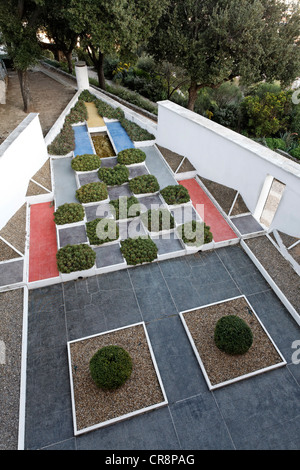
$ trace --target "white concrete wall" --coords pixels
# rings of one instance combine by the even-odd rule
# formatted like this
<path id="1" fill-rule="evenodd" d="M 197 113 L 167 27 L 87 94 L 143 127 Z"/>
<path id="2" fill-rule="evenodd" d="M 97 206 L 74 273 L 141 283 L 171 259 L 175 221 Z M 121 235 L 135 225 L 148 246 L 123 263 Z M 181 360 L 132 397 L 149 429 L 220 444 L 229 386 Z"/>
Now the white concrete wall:
<path id="1" fill-rule="evenodd" d="M 41 168 L 48 158 L 47 150 L 42 131 L 38 114 L 36 113 L 30 113 L 22 122 L 9 136 L 0 146 L 0 230 L 25 202 L 25 198 L 30 178 Z"/>
<path id="2" fill-rule="evenodd" d="M 270 229 L 275 228 L 296 237 L 300 237 L 300 165 L 241 135 L 169 101 L 158 102 L 158 118 L 157 143 L 162 146 L 189 158 L 199 175 L 235 189 L 240 192 L 250 211 L 254 213 L 266 177 L 270 175 L 287 185 Z"/>

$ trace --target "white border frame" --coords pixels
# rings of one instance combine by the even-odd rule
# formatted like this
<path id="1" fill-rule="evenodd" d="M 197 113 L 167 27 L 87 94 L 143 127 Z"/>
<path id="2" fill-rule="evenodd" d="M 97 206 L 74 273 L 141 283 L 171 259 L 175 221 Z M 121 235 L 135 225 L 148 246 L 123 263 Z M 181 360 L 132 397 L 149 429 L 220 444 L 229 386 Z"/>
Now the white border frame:
<path id="1" fill-rule="evenodd" d="M 286 365 L 287 363 L 261 321 L 260 320 L 252 306 L 248 300 L 245 295 L 235 297 L 212 303 L 206 305 L 191 309 L 179 312 L 180 317 L 185 330 L 195 355 L 205 379 L 208 387 L 210 391 L 232 384 L 237 382 L 266 372 Z M 189 312 L 206 308 L 210 306 L 221 304 L 240 298 L 243 298 L 246 302 L 251 310 L 254 314 L 256 318 L 263 330 L 269 340 L 282 360 L 282 362 L 276 364 L 262 369 L 259 369 L 253 372 L 239 376 L 233 379 L 228 380 L 224 382 L 221 382 L 215 385 L 212 385 L 200 356 L 186 322 L 184 318 L 184 314 Z"/>
<path id="2" fill-rule="evenodd" d="M 135 416 L 167 405 L 168 403 L 167 397 L 164 389 L 163 384 L 156 361 L 148 333 L 146 329 L 145 322 L 140 322 L 123 327 L 106 331 L 105 332 L 89 336 L 70 341 L 67 344 L 68 358 L 70 381 L 72 405 L 72 409 L 74 433 L 75 436 L 79 435 L 120 422 Z M 71 363 L 71 356 L 70 345 L 77 342 L 87 340 L 91 338 L 108 334 L 117 331 L 132 328 L 141 324 L 143 327 L 148 347 L 156 374 L 164 400 L 156 404 L 122 415 L 119 417 L 110 419 L 106 421 L 78 430 L 76 418 L 76 405 L 74 395 L 73 378 Z"/>

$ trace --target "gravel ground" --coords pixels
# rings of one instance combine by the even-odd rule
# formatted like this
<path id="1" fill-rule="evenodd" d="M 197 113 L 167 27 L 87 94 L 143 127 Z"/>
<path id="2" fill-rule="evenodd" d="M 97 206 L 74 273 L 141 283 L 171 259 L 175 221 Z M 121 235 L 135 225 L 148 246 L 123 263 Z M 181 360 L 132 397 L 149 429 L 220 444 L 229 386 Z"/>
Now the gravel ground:
<path id="1" fill-rule="evenodd" d="M 179 170 L 179 174 L 183 172 L 194 171 L 195 169 L 188 159 L 183 156 L 164 147 L 157 145 L 157 147 L 169 165 L 173 172 L 175 172 L 179 166 L 181 162 L 185 159 L 182 165 Z"/>
<path id="2" fill-rule="evenodd" d="M 280 253 L 270 240 L 265 236 L 260 236 L 251 239 L 245 240 L 245 242 L 262 265 L 286 297 L 294 307 L 296 311 L 300 313 L 300 278 L 291 265 Z"/>
<path id="3" fill-rule="evenodd" d="M 0 363 L 0 420 L 1 424 L 0 443 L 0 450 L 16 450 L 18 445 L 18 429 L 20 386 L 21 354 L 23 311 L 23 289 L 18 289 L 0 293 L 0 315 L 1 319 L 0 326 L 0 338 L 5 344 L 5 363 Z"/>
<path id="4" fill-rule="evenodd" d="M 26 229 L 26 204 L 24 204 L 14 215 L 8 222 L 0 231 L 0 235 L 7 241 L 15 248 L 24 254 L 25 249 Z"/>
<path id="5" fill-rule="evenodd" d="M 282 359 L 271 342 L 254 313 L 250 314 L 248 310 L 248 304 L 244 298 L 239 298 L 207 307 L 184 313 L 184 318 L 206 371 L 210 381 L 213 386 L 259 370 L 282 362 Z M 249 350 L 244 355 L 231 356 L 219 350 L 214 342 L 214 331 L 217 320 L 225 315 L 236 315 L 245 320 L 252 330 L 253 336 L 253 343 Z"/>
<path id="6" fill-rule="evenodd" d="M 0 239 L 0 262 L 3 261 L 5 261 L 20 257 L 20 255 L 16 252 L 8 245 Z"/>
<path id="7" fill-rule="evenodd" d="M 48 192 L 46 190 L 42 188 L 34 182 L 30 180 L 28 186 L 26 196 L 33 196 L 45 194 Z"/>
<path id="8" fill-rule="evenodd" d="M 146 407 L 160 403 L 164 400 L 149 350 L 143 326 L 138 324 L 136 326 L 75 342 L 70 344 L 70 348 L 72 371 L 72 377 L 74 389 L 74 397 L 76 412 L 77 429 L 80 430 Z M 119 345 L 130 353 L 133 363 L 133 368 L 131 376 L 120 388 L 114 391 L 104 391 L 97 388 L 92 379 L 89 370 L 89 362 L 92 356 L 102 347 L 110 344 Z"/>
<path id="9" fill-rule="evenodd" d="M 42 185 L 42 186 L 50 191 L 52 190 L 51 173 L 50 163 L 50 159 L 48 159 L 45 163 L 32 178 L 34 181 Z"/>

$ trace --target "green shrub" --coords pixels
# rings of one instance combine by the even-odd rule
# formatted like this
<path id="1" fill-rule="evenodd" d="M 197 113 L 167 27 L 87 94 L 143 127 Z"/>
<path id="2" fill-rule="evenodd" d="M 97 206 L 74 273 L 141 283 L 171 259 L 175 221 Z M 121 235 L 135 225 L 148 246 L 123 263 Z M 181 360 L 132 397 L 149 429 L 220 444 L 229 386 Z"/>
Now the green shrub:
<path id="1" fill-rule="evenodd" d="M 140 194 L 157 192 L 160 189 L 159 184 L 155 176 L 150 174 L 148 175 L 142 175 L 131 179 L 129 183 L 130 189 L 134 194 Z"/>
<path id="2" fill-rule="evenodd" d="M 103 218 L 98 218 L 93 220 L 86 223 L 86 230 L 89 241 L 91 245 L 101 245 L 105 243 L 117 240 L 119 237 L 119 227 L 113 219 Z"/>
<path id="3" fill-rule="evenodd" d="M 286 149 L 286 145 L 283 139 L 279 138 L 265 138 L 266 143 L 269 148 L 273 150 L 279 149 L 285 151 Z"/>
<path id="4" fill-rule="evenodd" d="M 97 351 L 90 360 L 89 365 L 91 376 L 97 387 L 106 390 L 113 390 L 118 388 L 126 382 L 131 375 L 132 371 L 132 359 L 128 352 L 120 346 L 110 345 L 109 346 L 105 346 Z"/>
<path id="5" fill-rule="evenodd" d="M 215 327 L 214 336 L 214 340 L 217 347 L 222 351 L 226 353 L 231 355 L 244 354 L 248 351 L 251 346 L 253 342 L 253 335 L 251 329 L 247 323 L 241 318 L 235 315 L 225 315 L 218 320 Z"/>
<path id="6" fill-rule="evenodd" d="M 71 164 L 72 169 L 75 171 L 91 171 L 99 169 L 101 165 L 101 160 L 99 156 L 94 154 L 85 154 L 81 155 L 78 155 L 72 159 Z"/>
<path id="7" fill-rule="evenodd" d="M 213 235 L 210 231 L 210 227 L 203 222 L 195 221 L 197 220 L 193 220 L 180 225 L 177 229 L 178 233 L 180 237 L 186 245 L 191 246 L 200 246 L 204 244 L 210 243 L 213 239 Z"/>
<path id="8" fill-rule="evenodd" d="M 79 271 L 89 269 L 93 267 L 96 259 L 96 254 L 92 248 L 86 244 L 82 244 L 78 245 L 67 245 L 63 248 L 59 249 L 56 255 L 57 263 L 57 267 L 60 273 L 70 273 L 75 271 Z"/>
<path id="9" fill-rule="evenodd" d="M 290 151 L 290 155 L 300 160 L 300 147 L 296 147 L 296 148 Z"/>
<path id="10" fill-rule="evenodd" d="M 154 261 L 157 257 L 158 249 L 154 241 L 149 238 L 136 237 L 138 238 L 129 238 L 121 241 L 121 251 L 128 265 L 135 265 Z"/>
<path id="11" fill-rule="evenodd" d="M 123 196 L 118 199 L 110 201 L 110 204 L 113 208 L 115 212 L 115 216 L 116 220 L 139 216 L 140 214 L 140 206 L 139 202 L 137 198 L 133 196 L 127 197 L 128 196 Z"/>
<path id="12" fill-rule="evenodd" d="M 108 168 L 104 167 L 99 169 L 98 174 L 100 180 L 104 182 L 108 185 L 120 185 L 128 181 L 129 175 L 129 171 L 127 167 L 124 165 L 118 164 L 112 168 Z"/>
<path id="13" fill-rule="evenodd" d="M 144 162 L 146 158 L 146 154 L 141 149 L 135 148 L 131 148 L 129 149 L 125 149 L 118 153 L 117 161 L 121 164 L 128 165 Z"/>
<path id="14" fill-rule="evenodd" d="M 135 123 L 128 120 L 124 118 L 119 118 L 120 123 L 127 133 L 131 140 L 136 142 L 148 140 L 154 140 L 155 136 L 139 126 Z"/>
<path id="15" fill-rule="evenodd" d="M 166 187 L 161 190 L 161 194 L 163 197 L 166 203 L 170 205 L 182 204 L 190 201 L 190 198 L 188 190 L 183 186 L 179 184 L 177 185 L 170 185 Z"/>
<path id="16" fill-rule="evenodd" d="M 61 225 L 78 222 L 84 219 L 84 210 L 81 204 L 77 203 L 66 203 L 58 207 L 54 214 L 54 220 L 57 225 Z"/>
<path id="17" fill-rule="evenodd" d="M 84 203 L 95 202 L 107 199 L 108 197 L 108 193 L 106 184 L 102 182 L 94 182 L 83 185 L 76 192 L 76 197 L 80 203 Z"/>
<path id="18" fill-rule="evenodd" d="M 142 214 L 142 220 L 145 225 L 150 232 L 160 232 L 160 231 L 173 229 L 175 226 L 175 222 L 174 218 L 171 214 L 168 209 L 161 208 L 159 209 L 151 209 L 146 212 Z"/>

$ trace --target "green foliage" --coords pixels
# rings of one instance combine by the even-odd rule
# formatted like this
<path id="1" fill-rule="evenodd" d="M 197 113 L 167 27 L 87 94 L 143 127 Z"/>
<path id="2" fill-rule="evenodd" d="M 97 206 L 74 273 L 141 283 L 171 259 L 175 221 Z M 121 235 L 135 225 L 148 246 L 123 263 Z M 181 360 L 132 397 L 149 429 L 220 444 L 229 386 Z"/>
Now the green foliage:
<path id="1" fill-rule="evenodd" d="M 80 271 L 92 268 L 95 264 L 96 254 L 92 248 L 86 244 L 81 244 L 79 245 L 67 245 L 63 248 L 59 249 L 56 255 L 57 263 L 57 267 L 60 273 L 70 273 L 76 271 Z"/>
<path id="2" fill-rule="evenodd" d="M 168 205 L 173 205 L 186 203 L 190 201 L 190 198 L 188 190 L 183 186 L 179 184 L 177 185 L 170 185 L 162 189 L 160 193 L 163 197 L 165 201 Z"/>
<path id="3" fill-rule="evenodd" d="M 135 123 L 128 120 L 124 118 L 119 119 L 119 120 L 122 126 L 126 131 L 132 141 L 136 142 L 148 140 L 154 140 L 155 136 L 147 131 L 147 130 L 142 128 Z"/>
<path id="4" fill-rule="evenodd" d="M 139 237 L 135 238 L 129 238 L 121 241 L 121 251 L 128 265 L 135 265 L 153 261 L 157 258 L 158 250 L 157 246 L 151 238 L 146 238 Z"/>
<path id="5" fill-rule="evenodd" d="M 103 219 L 99 218 L 93 220 L 86 223 L 86 230 L 89 241 L 91 245 L 101 245 L 105 243 L 114 241 L 119 238 L 119 227 L 113 219 L 103 218 Z"/>
<path id="6" fill-rule="evenodd" d="M 114 213 L 116 220 L 129 218 L 139 216 L 140 214 L 140 206 L 139 202 L 137 198 L 133 196 L 127 197 L 128 196 L 124 196 L 112 201 L 111 199 L 110 204 L 114 210 Z"/>
<path id="7" fill-rule="evenodd" d="M 290 151 L 290 155 L 300 160 L 300 146 Z"/>
<path id="8" fill-rule="evenodd" d="M 146 158 L 146 154 L 141 149 L 135 148 L 129 148 L 131 149 L 126 149 L 119 152 L 118 155 L 117 159 L 118 163 L 126 165 L 132 165 L 130 164 L 140 163 L 144 162 Z"/>
<path id="9" fill-rule="evenodd" d="M 117 389 L 127 381 L 131 375 L 132 371 L 132 359 L 128 352 L 120 346 L 112 345 L 105 346 L 97 351 L 90 360 L 89 365 L 91 376 L 97 387 L 106 390 L 113 390 Z"/>
<path id="10" fill-rule="evenodd" d="M 74 150 L 75 146 L 75 139 L 72 124 L 86 121 L 88 117 L 87 110 L 82 100 L 78 100 L 78 101 L 66 117 L 61 131 L 55 138 L 52 143 L 48 146 L 48 150 L 49 154 L 54 155 L 65 155 Z"/>
<path id="11" fill-rule="evenodd" d="M 173 217 L 168 209 L 161 208 L 159 209 L 149 209 L 147 212 L 143 213 L 141 217 L 143 222 L 147 228 L 151 232 L 160 232 L 160 231 L 173 229 L 175 226 L 175 221 Z"/>
<path id="12" fill-rule="evenodd" d="M 210 231 L 210 227 L 203 222 L 195 221 L 197 220 L 192 220 L 181 225 L 176 229 L 180 237 L 186 245 L 199 247 L 204 244 L 210 243 L 213 239 L 213 235 Z"/>
<path id="13" fill-rule="evenodd" d="M 249 349 L 253 342 L 253 335 L 251 329 L 247 323 L 241 318 L 235 315 L 226 315 L 221 317 L 216 324 L 214 334 L 214 340 L 217 347 L 222 351 L 228 354 L 233 355 L 245 354 Z"/>
<path id="14" fill-rule="evenodd" d="M 281 150 L 285 151 L 286 149 L 286 145 L 284 140 L 280 138 L 265 138 L 266 143 L 268 147 L 272 150 L 280 149 Z"/>
<path id="15" fill-rule="evenodd" d="M 99 169 L 101 165 L 101 160 L 99 156 L 94 154 L 85 154 L 81 155 L 78 155 L 73 158 L 71 162 L 71 166 L 74 171 L 91 171 Z"/>
<path id="16" fill-rule="evenodd" d="M 89 183 L 82 186 L 76 191 L 76 197 L 80 203 L 98 202 L 99 201 L 104 200 L 108 198 L 108 193 L 106 184 L 102 182 L 92 182 L 94 183 Z"/>
<path id="17" fill-rule="evenodd" d="M 111 168 L 104 167 L 99 169 L 98 174 L 100 180 L 104 182 L 108 185 L 121 185 L 126 182 L 128 181 L 129 175 L 129 171 L 127 167 L 124 165 L 118 164 Z"/>
<path id="18" fill-rule="evenodd" d="M 256 137 L 271 136 L 276 134 L 282 130 L 286 130 L 288 125 L 287 107 L 290 106 L 291 100 L 289 94 L 282 91 L 277 94 L 266 93 L 262 99 L 258 95 L 245 97 L 245 98 L 242 104 L 243 111 L 246 119 L 246 130 L 247 130 Z"/>
<path id="19" fill-rule="evenodd" d="M 66 203 L 58 207 L 54 214 L 54 221 L 57 225 L 61 225 L 78 222 L 84 219 L 84 210 L 81 204 L 75 203 Z"/>
<path id="20" fill-rule="evenodd" d="M 110 93 L 122 99 L 151 113 L 157 115 L 158 111 L 156 104 L 152 103 L 148 100 L 135 91 L 129 90 L 123 87 L 114 84 L 112 85 L 106 85 L 106 90 Z"/>
<path id="21" fill-rule="evenodd" d="M 153 193 L 159 191 L 160 187 L 158 182 L 155 176 L 150 174 L 148 175 L 143 175 L 132 178 L 129 182 L 130 190 L 135 194 Z"/>

